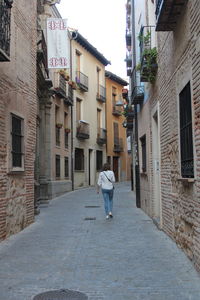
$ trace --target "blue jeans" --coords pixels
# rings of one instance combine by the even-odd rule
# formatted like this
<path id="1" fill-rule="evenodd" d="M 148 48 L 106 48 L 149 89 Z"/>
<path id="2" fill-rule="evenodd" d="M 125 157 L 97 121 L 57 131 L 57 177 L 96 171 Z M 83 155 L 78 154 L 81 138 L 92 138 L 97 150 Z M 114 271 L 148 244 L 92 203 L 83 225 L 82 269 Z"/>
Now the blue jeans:
<path id="1" fill-rule="evenodd" d="M 111 212 L 112 212 L 113 206 L 113 189 L 102 189 L 102 192 L 104 200 L 104 206 L 106 215 L 108 215 L 110 211 Z"/>

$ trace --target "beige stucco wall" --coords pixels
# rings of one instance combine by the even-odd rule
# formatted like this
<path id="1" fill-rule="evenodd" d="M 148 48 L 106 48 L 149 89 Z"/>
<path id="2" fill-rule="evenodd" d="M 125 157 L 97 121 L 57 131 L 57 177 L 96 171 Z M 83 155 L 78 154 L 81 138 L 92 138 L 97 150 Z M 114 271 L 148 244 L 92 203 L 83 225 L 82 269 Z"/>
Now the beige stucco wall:
<path id="1" fill-rule="evenodd" d="M 84 149 L 85 163 L 85 170 L 80 172 L 75 171 L 75 187 L 79 187 L 88 186 L 89 182 L 89 149 L 93 150 L 92 151 L 91 158 L 91 173 L 90 184 L 95 186 L 97 179 L 98 173 L 96 170 L 96 150 L 100 150 L 103 151 L 103 160 L 105 163 L 106 157 L 106 145 L 100 146 L 96 143 L 97 135 L 97 108 L 101 109 L 101 127 L 106 129 L 105 118 L 105 103 L 100 103 L 96 100 L 97 90 L 97 66 L 100 70 L 100 79 L 99 84 L 105 87 L 105 66 L 99 61 L 90 53 L 74 40 L 72 42 L 72 78 L 75 82 L 76 72 L 76 49 L 81 53 L 80 64 L 80 71 L 85 74 L 88 78 L 89 85 L 88 92 L 83 92 L 78 89 L 74 91 L 74 115 L 73 113 L 74 125 L 73 129 L 74 135 L 74 148 L 79 148 Z M 82 141 L 76 138 L 76 98 L 81 99 L 81 119 L 89 123 L 90 131 L 90 135 L 89 139 Z"/>

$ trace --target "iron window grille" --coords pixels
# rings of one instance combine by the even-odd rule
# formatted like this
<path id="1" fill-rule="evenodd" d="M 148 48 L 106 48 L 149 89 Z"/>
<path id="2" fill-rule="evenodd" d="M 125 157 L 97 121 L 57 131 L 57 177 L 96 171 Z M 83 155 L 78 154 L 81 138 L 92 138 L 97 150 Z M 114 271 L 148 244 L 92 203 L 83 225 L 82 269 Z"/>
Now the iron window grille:
<path id="1" fill-rule="evenodd" d="M 146 154 L 147 156 L 146 149 L 146 135 L 145 135 L 141 137 L 140 140 L 141 144 L 142 156 L 142 172 L 145 173 L 147 169 L 147 163 Z"/>
<path id="2" fill-rule="evenodd" d="M 55 131 L 56 129 L 56 146 L 60 146 L 60 128 L 56 126 Z"/>
<path id="3" fill-rule="evenodd" d="M 64 134 L 65 148 L 68 149 L 69 145 L 69 133 L 65 132 Z"/>
<path id="4" fill-rule="evenodd" d="M 79 148 L 76 148 L 75 151 L 75 170 L 78 171 L 84 171 L 84 150 Z"/>
<path id="5" fill-rule="evenodd" d="M 56 162 L 55 160 L 56 166 L 56 178 L 60 178 L 60 155 L 56 155 Z"/>
<path id="6" fill-rule="evenodd" d="M 192 121 L 191 96 L 190 81 L 181 92 L 179 95 L 180 118 L 180 134 L 181 166 L 181 174 L 183 178 L 193 178 L 194 176 L 194 167 L 193 146 L 193 142 Z"/>
<path id="7" fill-rule="evenodd" d="M 11 13 L 11 9 L 13 1 L 11 0 L 0 0 L 0 61 L 9 61 L 10 57 L 10 31 Z"/>
<path id="8" fill-rule="evenodd" d="M 23 166 L 23 154 L 24 156 L 23 149 L 23 138 L 24 138 L 23 134 L 23 130 L 22 125 L 23 127 L 23 121 L 20 117 L 13 115 L 12 116 L 12 129 L 11 133 L 12 137 L 12 166 L 13 168 L 17 167 L 22 168 Z"/>

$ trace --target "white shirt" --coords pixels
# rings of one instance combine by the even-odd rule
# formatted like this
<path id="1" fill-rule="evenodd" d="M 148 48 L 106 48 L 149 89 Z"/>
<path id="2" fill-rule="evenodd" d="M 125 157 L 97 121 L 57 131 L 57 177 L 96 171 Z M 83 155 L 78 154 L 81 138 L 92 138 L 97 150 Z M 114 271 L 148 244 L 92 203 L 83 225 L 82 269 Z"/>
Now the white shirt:
<path id="1" fill-rule="evenodd" d="M 113 182 L 115 182 L 115 179 L 114 172 L 110 170 L 106 171 L 100 172 L 97 185 L 101 186 L 102 189 L 109 189 L 107 190 L 113 189 Z M 107 178 L 108 176 L 109 180 Z"/>

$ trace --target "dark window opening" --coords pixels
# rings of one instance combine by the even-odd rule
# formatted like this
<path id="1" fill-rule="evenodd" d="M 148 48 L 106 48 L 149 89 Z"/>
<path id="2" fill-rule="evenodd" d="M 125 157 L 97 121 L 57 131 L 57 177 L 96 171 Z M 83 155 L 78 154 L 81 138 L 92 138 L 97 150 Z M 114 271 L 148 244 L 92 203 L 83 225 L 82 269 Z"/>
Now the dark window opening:
<path id="1" fill-rule="evenodd" d="M 56 155 L 56 178 L 60 178 L 60 155 Z"/>
<path id="2" fill-rule="evenodd" d="M 23 145 L 22 124 L 22 119 L 16 116 L 12 115 L 12 133 L 11 131 L 12 139 L 12 166 L 15 167 L 22 167 L 23 165 L 23 153 L 22 149 Z"/>
<path id="3" fill-rule="evenodd" d="M 147 165 L 146 156 L 146 135 L 145 135 L 140 138 L 142 153 L 142 172 L 146 172 L 146 163 Z"/>
<path id="4" fill-rule="evenodd" d="M 78 171 L 83 171 L 84 169 L 84 150 L 82 149 L 76 148 L 75 151 L 75 170 Z"/>
<path id="5" fill-rule="evenodd" d="M 56 146 L 60 146 L 60 128 L 56 126 Z"/>
<path id="6" fill-rule="evenodd" d="M 181 92 L 179 96 L 180 116 L 180 131 L 181 163 L 181 173 L 182 177 L 186 178 L 189 177 L 194 177 L 194 169 L 193 148 L 193 142 L 192 121 L 192 117 L 191 98 L 190 81 Z"/>
<path id="7" fill-rule="evenodd" d="M 96 167 L 97 171 L 101 171 L 103 162 L 103 152 L 98 150 L 97 149 L 96 156 Z"/>

